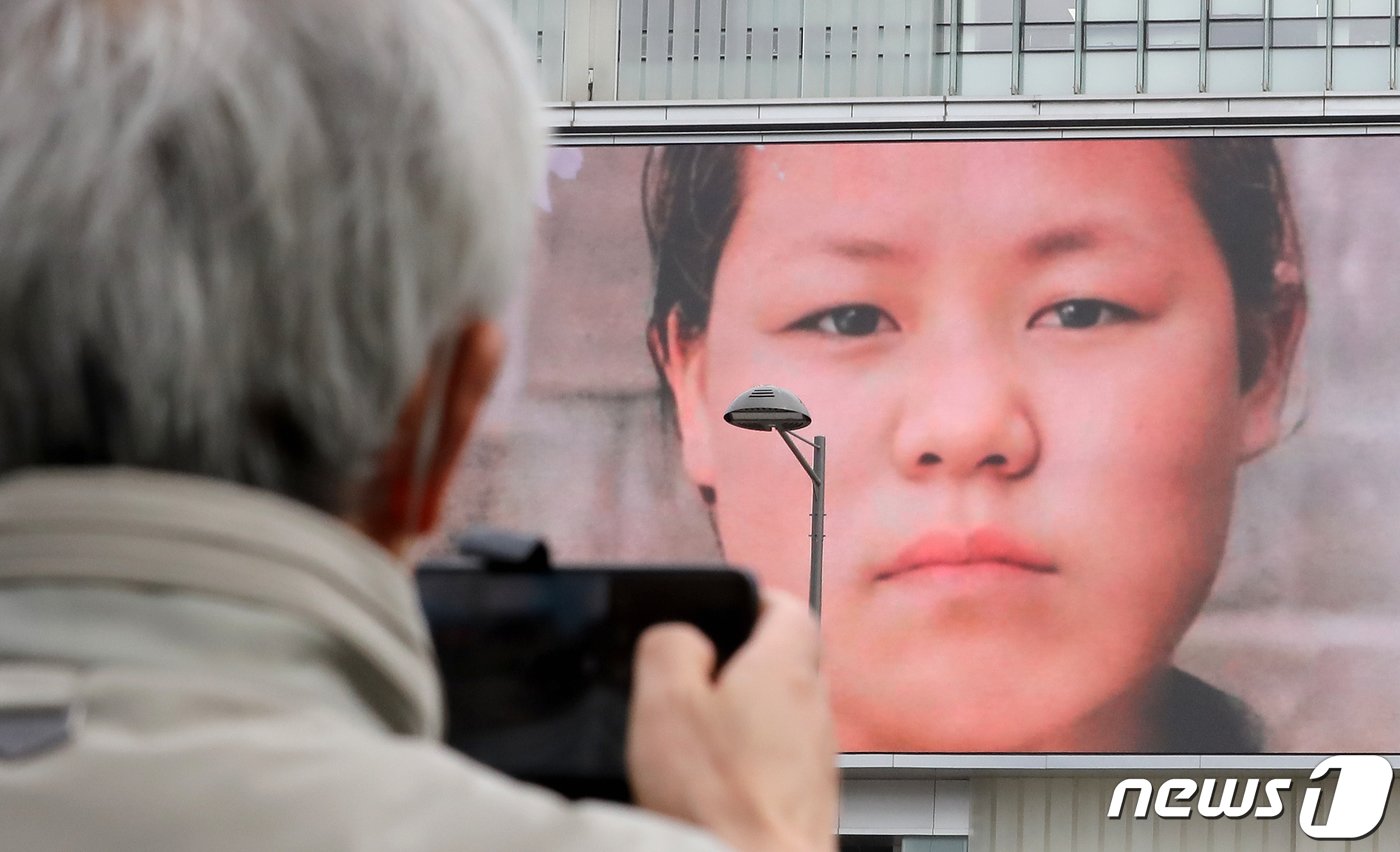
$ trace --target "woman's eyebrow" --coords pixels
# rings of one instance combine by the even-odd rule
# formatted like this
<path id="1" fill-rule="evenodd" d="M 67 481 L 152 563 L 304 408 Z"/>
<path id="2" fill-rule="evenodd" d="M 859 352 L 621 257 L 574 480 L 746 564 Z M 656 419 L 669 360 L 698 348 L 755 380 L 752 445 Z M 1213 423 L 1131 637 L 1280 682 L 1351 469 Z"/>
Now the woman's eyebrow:
<path id="1" fill-rule="evenodd" d="M 1108 222 L 1092 221 L 1053 227 L 1035 234 L 1025 241 L 1023 253 L 1027 260 L 1036 261 L 1052 260 L 1062 256 L 1095 249 L 1106 241 L 1125 238 L 1130 236 L 1125 230 Z"/>
<path id="2" fill-rule="evenodd" d="M 898 260 L 911 255 L 910 251 L 880 240 L 856 237 L 837 236 L 821 240 L 819 248 L 823 253 L 832 254 L 851 260 Z"/>

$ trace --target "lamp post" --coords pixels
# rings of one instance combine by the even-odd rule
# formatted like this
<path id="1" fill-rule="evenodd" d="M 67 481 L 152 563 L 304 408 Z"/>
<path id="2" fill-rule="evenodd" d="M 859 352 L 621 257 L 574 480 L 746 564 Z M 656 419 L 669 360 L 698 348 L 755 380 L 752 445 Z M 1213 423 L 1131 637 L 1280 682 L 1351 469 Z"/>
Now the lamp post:
<path id="1" fill-rule="evenodd" d="M 793 432 L 810 425 L 812 419 L 807 409 L 796 395 L 784 389 L 766 385 L 762 385 L 747 390 L 733 401 L 724 414 L 725 421 L 737 427 L 758 431 L 777 431 L 812 481 L 812 500 L 809 584 L 809 604 L 815 616 L 820 619 L 822 591 L 822 553 L 824 534 L 824 491 L 826 438 L 820 435 L 809 441 Z M 810 463 L 797 447 L 794 438 L 814 448 Z"/>

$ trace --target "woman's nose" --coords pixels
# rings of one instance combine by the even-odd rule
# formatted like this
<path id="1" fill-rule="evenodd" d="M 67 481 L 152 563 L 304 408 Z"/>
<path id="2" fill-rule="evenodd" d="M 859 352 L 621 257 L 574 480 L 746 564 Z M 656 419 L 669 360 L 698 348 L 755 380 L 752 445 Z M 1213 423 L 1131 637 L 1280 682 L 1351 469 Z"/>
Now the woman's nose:
<path id="1" fill-rule="evenodd" d="M 940 365 L 911 370 L 894 442 L 895 463 L 904 475 L 915 478 L 941 475 L 963 477 L 985 475 L 1009 479 L 1026 476 L 1036 467 L 1040 452 L 1040 436 L 1010 358 L 996 355 L 940 359 Z"/>

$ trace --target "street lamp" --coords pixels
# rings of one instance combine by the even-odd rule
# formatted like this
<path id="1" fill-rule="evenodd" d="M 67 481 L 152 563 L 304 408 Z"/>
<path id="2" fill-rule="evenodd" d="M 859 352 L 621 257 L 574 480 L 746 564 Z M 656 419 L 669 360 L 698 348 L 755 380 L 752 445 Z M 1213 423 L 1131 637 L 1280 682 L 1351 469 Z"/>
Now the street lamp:
<path id="1" fill-rule="evenodd" d="M 820 619 L 822 587 L 822 549 L 824 534 L 824 490 L 826 441 L 824 436 L 817 436 L 811 441 L 791 433 L 810 425 L 812 418 L 807 409 L 796 395 L 784 389 L 766 385 L 762 385 L 747 390 L 732 402 L 724 414 L 725 421 L 737 427 L 758 431 L 777 431 L 802 466 L 812 482 L 811 559 L 809 578 L 809 604 L 814 614 Z M 810 464 L 793 441 L 794 437 L 814 448 L 813 458 Z"/>

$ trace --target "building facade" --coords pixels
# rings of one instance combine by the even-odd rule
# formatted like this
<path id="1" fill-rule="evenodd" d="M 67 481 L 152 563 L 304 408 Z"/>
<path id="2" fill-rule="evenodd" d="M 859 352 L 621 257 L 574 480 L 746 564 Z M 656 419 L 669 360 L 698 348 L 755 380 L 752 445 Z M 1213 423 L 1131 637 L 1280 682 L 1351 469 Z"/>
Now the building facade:
<path id="1" fill-rule="evenodd" d="M 535 57 L 557 143 L 568 147 L 706 142 L 1067 138 L 1130 136 L 1361 135 L 1400 133 L 1397 87 L 1397 0 L 505 0 Z M 845 782 L 839 828 L 843 849 L 918 852 L 1277 850 L 1400 850 L 1400 819 L 1392 817 L 1368 837 L 1354 841 L 1314 840 L 1298 827 L 1305 788 L 1317 785 L 1328 802 L 1335 776 L 1312 783 L 1307 775 L 1322 755 L 947 755 L 851 754 L 841 757 Z M 1115 791 L 1126 778 L 1154 779 L 1292 779 L 1282 817 L 1107 818 Z"/>

